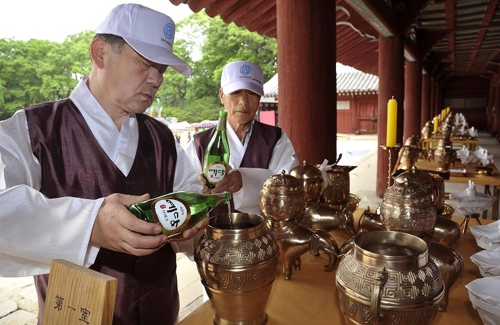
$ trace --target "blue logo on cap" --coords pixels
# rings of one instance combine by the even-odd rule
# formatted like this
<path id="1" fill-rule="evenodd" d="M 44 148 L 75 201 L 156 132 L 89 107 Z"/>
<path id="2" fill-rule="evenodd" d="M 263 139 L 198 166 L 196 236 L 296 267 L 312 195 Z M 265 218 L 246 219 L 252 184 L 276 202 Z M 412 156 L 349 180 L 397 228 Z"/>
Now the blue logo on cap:
<path id="1" fill-rule="evenodd" d="M 251 67 L 248 65 L 246 64 L 240 67 L 240 73 L 244 75 L 247 75 L 251 73 Z"/>
<path id="2" fill-rule="evenodd" d="M 172 40 L 175 30 L 174 25 L 170 23 L 167 23 L 164 27 L 163 31 L 166 38 L 170 40 L 171 38 Z"/>

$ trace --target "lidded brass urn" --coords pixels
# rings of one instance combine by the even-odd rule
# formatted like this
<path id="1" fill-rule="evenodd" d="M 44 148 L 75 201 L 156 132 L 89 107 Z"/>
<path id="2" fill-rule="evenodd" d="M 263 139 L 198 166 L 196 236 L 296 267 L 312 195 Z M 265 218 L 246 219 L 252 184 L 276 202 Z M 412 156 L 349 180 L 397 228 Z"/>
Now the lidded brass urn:
<path id="1" fill-rule="evenodd" d="M 420 184 L 409 182 L 407 177 L 402 179 L 397 179 L 394 185 L 386 189 L 380 209 L 381 217 L 382 222 L 387 230 L 400 231 L 415 235 L 421 237 L 425 235 L 434 228 L 437 217 L 437 209 L 434 203 L 431 190 Z"/>
<path id="2" fill-rule="evenodd" d="M 447 171 L 450 167 L 450 166 L 454 164 L 454 160 L 456 159 L 456 151 L 452 147 L 452 141 L 448 138 L 444 138 L 438 140 L 436 148 L 433 153 L 434 159 L 438 166 L 437 171 Z"/>
<path id="3" fill-rule="evenodd" d="M 298 222 L 303 216 L 306 206 L 304 189 L 300 180 L 293 176 L 286 174 L 284 170 L 281 174 L 271 176 L 266 180 L 260 193 L 260 208 L 263 213 L 268 219 L 268 224 L 280 247 L 280 255 L 279 260 L 282 264 L 283 275 L 286 280 L 290 280 L 293 269 L 300 270 L 301 264 L 300 258 L 302 254 L 309 252 L 314 255 L 325 257 L 328 261 L 324 267 L 325 271 L 333 271 L 337 264 L 338 260 L 338 247 L 334 239 L 326 230 L 322 229 L 313 230 L 302 225 Z"/>
<path id="4" fill-rule="evenodd" d="M 420 184 L 427 188 L 431 191 L 434 202 L 436 206 L 438 215 L 444 212 L 445 206 L 445 187 L 444 180 L 439 174 L 417 169 L 414 165 L 413 167 L 400 174 L 395 178 L 395 183 L 403 183 L 406 177 L 410 183 L 415 183 Z"/>
<path id="5" fill-rule="evenodd" d="M 319 168 L 307 163 L 307 161 L 303 161 L 302 165 L 294 167 L 290 172 L 290 175 L 298 179 L 302 184 L 305 196 L 305 200 L 306 202 L 319 200 L 323 191 L 324 181 L 322 173 Z"/>
<path id="6" fill-rule="evenodd" d="M 281 174 L 272 176 L 267 179 L 264 184 L 260 194 L 260 207 L 264 215 L 274 221 L 282 221 L 297 220 L 304 211 L 305 193 L 301 184 L 297 178 L 288 174 L 283 170 Z"/>

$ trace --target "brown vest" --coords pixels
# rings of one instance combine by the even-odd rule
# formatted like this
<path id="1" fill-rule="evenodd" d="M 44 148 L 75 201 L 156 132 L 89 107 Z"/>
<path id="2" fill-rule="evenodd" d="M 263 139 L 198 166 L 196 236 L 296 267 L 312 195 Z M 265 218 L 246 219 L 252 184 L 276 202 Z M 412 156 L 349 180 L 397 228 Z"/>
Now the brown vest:
<path id="1" fill-rule="evenodd" d="M 26 109 L 26 114 L 33 153 L 39 161 L 42 169 L 42 181 L 41 192 L 50 198 L 68 196 L 95 199 L 115 193 L 121 193 L 137 195 L 149 193 L 154 197 L 173 191 L 174 174 L 177 160 L 174 137 L 168 127 L 143 114 L 137 115 L 139 134 L 139 143 L 133 166 L 128 176 L 124 176 L 104 152 L 91 132 L 82 115 L 71 100 L 66 99 L 52 103 L 45 103 Z M 174 324 L 177 318 L 179 307 L 176 273 L 176 257 L 170 245 L 166 245 L 161 249 L 148 256 L 142 257 L 101 249 L 91 269 L 118 278 L 118 286 L 113 325 L 133 325 Z M 48 275 L 35 276 L 35 281 L 39 299 L 39 325 L 42 322 Z"/>
<path id="2" fill-rule="evenodd" d="M 274 148 L 281 137 L 281 129 L 277 127 L 264 124 L 258 121 L 254 121 L 252 132 L 248 144 L 247 148 L 241 162 L 240 167 L 255 168 L 260 168 L 267 169 L 271 160 Z M 195 134 L 193 139 L 197 154 L 202 166 L 204 162 L 205 151 L 216 129 L 215 127 L 196 134 Z M 228 210 L 226 205 L 221 205 L 213 210 L 209 215 L 227 214 Z M 233 205 L 231 211 L 235 211 Z"/>

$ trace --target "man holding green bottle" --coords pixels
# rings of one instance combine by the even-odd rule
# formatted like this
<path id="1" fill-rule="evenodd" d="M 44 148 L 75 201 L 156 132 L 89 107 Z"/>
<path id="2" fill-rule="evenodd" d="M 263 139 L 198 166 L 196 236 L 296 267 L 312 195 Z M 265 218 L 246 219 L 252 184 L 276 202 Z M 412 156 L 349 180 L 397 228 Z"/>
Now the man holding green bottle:
<path id="1" fill-rule="evenodd" d="M 233 193 L 234 209 L 242 212 L 262 214 L 259 207 L 260 192 L 266 179 L 283 171 L 288 172 L 299 163 L 293 146 L 286 134 L 281 128 L 264 124 L 256 120 L 260 99 L 264 95 L 262 69 L 256 64 L 246 61 L 229 62 L 224 68 L 221 77 L 221 87 L 219 91 L 219 98 L 227 114 L 227 125 L 226 129 L 230 150 L 230 165 L 231 169 L 224 179 L 217 183 L 214 189 L 203 188 L 205 192 L 217 193 L 227 191 Z M 186 148 L 186 152 L 198 167 L 200 173 L 202 169 L 205 150 L 216 129 L 212 128 L 196 134 Z"/>
<path id="2" fill-rule="evenodd" d="M 179 307 L 176 273 L 176 255 L 166 235 L 160 234 L 162 226 L 137 219 L 127 208 L 130 204 L 175 191 L 202 192 L 202 184 L 198 178 L 198 172 L 175 139 L 168 127 L 143 113 L 152 103 L 168 67 L 188 77 L 192 69 L 172 52 L 176 25 L 169 16 L 137 4 L 124 4 L 114 8 L 97 30 L 89 50 L 92 62 L 91 74 L 83 78 L 68 98 L 21 109 L 0 125 L 0 276 L 21 276 L 34 275 L 39 299 L 39 325 L 42 321 L 50 266 L 52 259 L 63 259 L 119 279 L 113 321 L 113 325 L 172 325 L 177 323 Z M 206 219 L 184 233 L 184 240 L 192 237 L 209 223 Z"/>

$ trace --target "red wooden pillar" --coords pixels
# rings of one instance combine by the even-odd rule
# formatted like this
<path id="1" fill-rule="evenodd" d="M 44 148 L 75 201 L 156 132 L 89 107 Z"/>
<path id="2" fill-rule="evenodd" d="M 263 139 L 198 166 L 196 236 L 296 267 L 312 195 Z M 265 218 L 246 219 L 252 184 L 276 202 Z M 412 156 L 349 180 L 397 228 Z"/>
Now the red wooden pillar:
<path id="1" fill-rule="evenodd" d="M 397 36 L 392 37 L 383 37 L 379 38 L 379 65 L 378 69 L 379 73 L 378 118 L 378 141 L 379 145 L 385 145 L 386 141 L 387 121 L 387 106 L 388 100 L 394 96 L 398 104 L 398 118 L 396 142 L 402 144 L 403 128 L 403 123 L 404 73 L 404 48 L 403 37 Z M 379 147 L 377 159 L 377 170 L 376 195 L 381 199 L 389 183 L 389 152 Z M 395 149 L 392 153 L 391 163 L 394 164 L 397 157 L 397 152 Z M 393 166 L 390 166 L 391 171 Z"/>
<path id="2" fill-rule="evenodd" d="M 422 63 L 419 61 L 406 61 L 405 67 L 404 106 L 404 120 L 403 143 L 412 136 L 420 136 L 421 124 L 420 119 L 421 119 L 422 73 Z"/>
<path id="3" fill-rule="evenodd" d="M 487 110 L 487 131 L 491 133 L 493 136 L 494 131 L 493 126 L 494 115 L 493 114 L 493 107 L 495 107 L 495 102 L 496 86 L 497 82 L 496 82 L 494 77 L 493 74 L 490 80 Z"/>
<path id="4" fill-rule="evenodd" d="M 431 92 L 430 97 L 430 111 L 431 121 L 437 115 L 436 112 L 435 102 L 436 94 L 436 86 L 435 79 L 431 77 L 430 82 L 430 88 Z"/>
<path id="5" fill-rule="evenodd" d="M 430 82 L 430 75 L 426 73 L 422 74 L 422 84 L 421 107 L 421 113 L 420 128 L 422 129 L 424 126 L 426 122 L 431 120 L 430 107 L 430 99 L 431 95 Z"/>
<path id="6" fill-rule="evenodd" d="M 436 81 L 436 88 L 435 107 L 436 115 L 439 115 L 444 107 L 443 108 L 442 92 L 442 88 L 440 84 Z"/>
<path id="7" fill-rule="evenodd" d="M 286 0 L 276 0 L 278 59 L 279 97 L 279 126 L 283 128 L 291 140 L 300 160 L 305 160 L 313 164 L 322 163 L 324 159 L 328 159 L 332 164 L 336 159 L 336 135 L 337 131 L 336 120 L 336 42 L 331 40 L 336 40 L 336 5 L 334 1 Z"/>
<path id="8" fill-rule="evenodd" d="M 493 114 L 494 116 L 494 120 L 493 129 L 496 133 L 500 133 L 500 82 L 497 81 L 495 89 L 495 93 L 494 110 Z"/>

